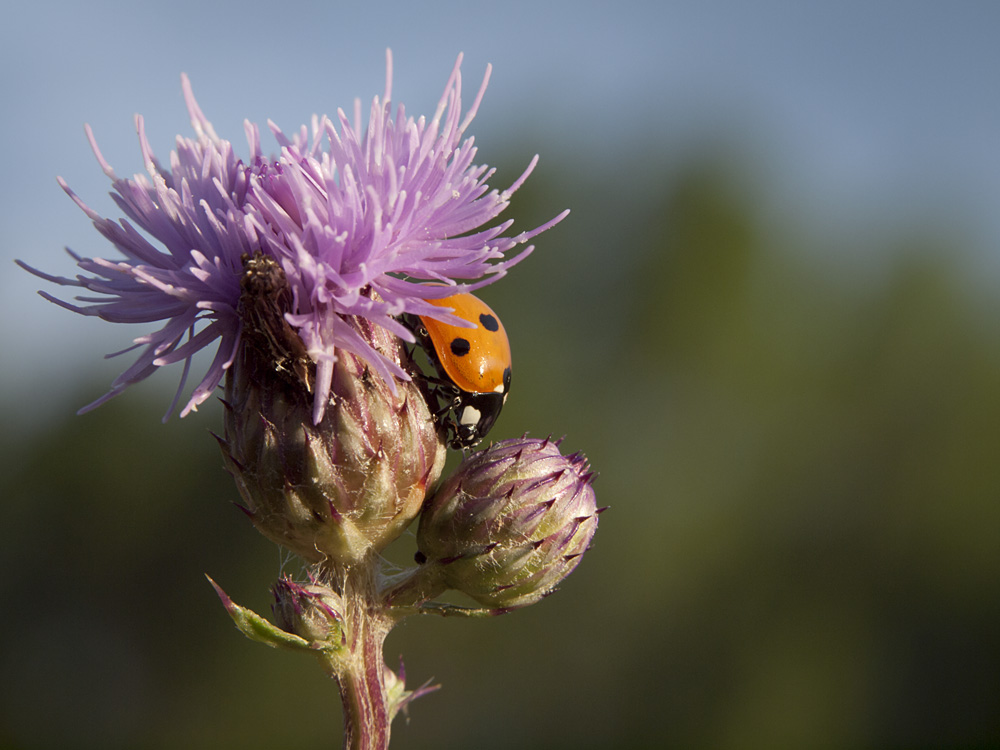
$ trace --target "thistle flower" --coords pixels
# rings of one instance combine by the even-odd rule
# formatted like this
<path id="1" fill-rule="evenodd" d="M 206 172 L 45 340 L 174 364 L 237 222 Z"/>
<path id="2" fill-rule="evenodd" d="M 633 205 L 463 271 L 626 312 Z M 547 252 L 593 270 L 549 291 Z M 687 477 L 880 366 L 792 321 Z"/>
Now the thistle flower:
<path id="1" fill-rule="evenodd" d="M 597 528 L 598 516 L 589 465 L 581 453 L 563 457 L 556 442 L 523 438 L 499 442 L 468 457 L 427 503 L 421 515 L 417 538 L 419 553 L 427 569 L 424 578 L 437 578 L 443 586 L 461 591 L 483 605 L 501 610 L 529 605 L 546 595 L 577 566 Z"/>
<path id="2" fill-rule="evenodd" d="M 257 125 L 245 123 L 249 154 L 241 160 L 201 113 L 186 76 L 181 81 L 195 137 L 179 138 L 166 166 L 155 159 L 140 116 L 136 121 L 146 174 L 120 179 L 101 155 L 89 127 L 86 132 L 124 217 L 118 224 L 95 213 L 60 180 L 64 189 L 122 255 L 119 260 L 73 256 L 81 272 L 72 279 L 21 266 L 53 283 L 85 290 L 73 303 L 42 295 L 73 311 L 115 322 L 162 325 L 133 341 L 141 353 L 104 396 L 83 409 L 94 408 L 167 364 L 184 362 L 181 380 L 167 417 L 182 399 L 193 355 L 212 346 L 216 355 L 180 410 L 184 417 L 225 382 L 225 433 L 219 440 L 250 517 L 260 532 L 313 564 L 309 585 L 283 580 L 274 589 L 279 627 L 234 602 L 212 582 L 239 630 L 256 641 L 316 655 L 339 686 L 345 714 L 345 747 L 386 748 L 393 716 L 432 686 L 411 690 L 381 659 L 383 640 L 400 618 L 434 609 L 421 607 L 425 593 L 455 587 L 492 608 L 522 607 L 545 595 L 576 566 L 597 525 L 590 471 L 582 456 L 563 457 L 551 441 L 508 441 L 469 457 L 424 510 L 418 540 L 424 563 L 394 577 L 386 575 L 380 551 L 401 534 L 425 506 L 427 491 L 438 483 L 445 460 L 444 432 L 432 412 L 433 397 L 403 345 L 415 336 L 400 320 L 412 316 L 469 325 L 433 301 L 493 283 L 533 249 L 527 242 L 565 217 L 566 211 L 531 231 L 508 236 L 511 221 L 494 222 L 537 163 L 537 155 L 506 191 L 488 187 L 493 170 L 474 163 L 476 148 L 465 135 L 486 90 L 489 67 L 470 109 L 462 115 L 460 55 L 432 119 L 415 119 L 390 106 L 392 66 L 388 55 L 385 94 L 373 101 L 366 130 L 362 127 L 360 102 L 349 117 L 318 117 L 290 137 L 270 123 L 281 152 L 265 158 Z"/>
<path id="3" fill-rule="evenodd" d="M 465 132 L 479 107 L 489 76 L 489 68 L 469 111 L 462 117 L 460 55 L 432 119 L 412 119 L 400 104 L 393 117 L 391 106 L 392 57 L 388 54 L 385 96 L 373 100 L 367 129 L 363 129 L 359 101 L 352 120 L 339 110 L 335 119 L 314 116 L 310 134 L 304 126 L 291 137 L 269 125 L 282 150 L 276 157 L 264 157 L 257 125 L 245 123 L 250 156 L 239 160 L 230 142 L 219 137 L 199 108 L 186 77 L 181 82 L 196 137 L 179 139 L 166 167 L 155 159 L 139 116 L 136 121 L 146 174 L 122 180 L 102 157 L 89 127 L 86 132 L 103 171 L 112 179 L 114 200 L 126 217 L 118 224 L 95 213 L 60 180 L 60 184 L 123 256 L 122 260 L 83 258 L 71 252 L 82 272 L 73 279 L 51 275 L 21 263 L 24 268 L 49 281 L 91 292 L 68 303 L 43 292 L 44 297 L 71 310 L 115 322 L 148 323 L 164 320 L 162 327 L 135 339 L 133 348 L 143 349 L 134 363 L 114 381 L 109 392 L 82 410 L 94 408 L 167 364 L 185 362 L 171 412 L 182 397 L 193 354 L 216 345 L 215 357 L 181 409 L 182 416 L 197 408 L 217 388 L 236 358 L 245 322 L 238 311 L 244 257 L 261 253 L 279 263 L 291 290 L 282 316 L 300 339 L 313 369 L 312 421 L 321 421 L 330 397 L 335 362 L 346 351 L 359 357 L 392 386 L 409 378 L 407 371 L 360 336 L 351 318 L 364 318 L 409 342 L 413 335 L 395 319 L 402 314 L 429 315 L 455 324 L 456 320 L 427 301 L 494 282 L 533 248 L 510 252 L 562 219 L 566 212 L 530 231 L 507 237 L 510 220 L 490 226 L 536 165 L 536 156 L 512 186 L 501 192 L 486 185 L 494 170 L 473 163 L 477 151 Z M 139 229 L 164 247 L 148 242 Z"/>

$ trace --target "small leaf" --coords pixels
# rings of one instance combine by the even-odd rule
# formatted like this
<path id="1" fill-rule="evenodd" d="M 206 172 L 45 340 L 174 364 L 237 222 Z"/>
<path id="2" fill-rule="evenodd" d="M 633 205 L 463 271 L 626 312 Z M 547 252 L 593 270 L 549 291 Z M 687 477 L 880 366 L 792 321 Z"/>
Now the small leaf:
<path id="1" fill-rule="evenodd" d="M 280 647 L 298 651 L 304 651 L 315 654 L 319 647 L 313 645 L 308 641 L 297 635 L 286 632 L 251 610 L 236 604 L 210 577 L 206 575 L 233 621 L 241 632 L 250 639 L 276 648 Z"/>

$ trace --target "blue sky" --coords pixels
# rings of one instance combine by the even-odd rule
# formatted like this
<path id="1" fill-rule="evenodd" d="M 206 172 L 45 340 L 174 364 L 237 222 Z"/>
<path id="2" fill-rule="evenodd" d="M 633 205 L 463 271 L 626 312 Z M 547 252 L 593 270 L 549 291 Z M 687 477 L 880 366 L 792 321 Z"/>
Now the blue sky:
<path id="1" fill-rule="evenodd" d="M 366 107 L 383 86 L 385 48 L 392 47 L 395 63 L 394 97 L 412 114 L 431 112 L 460 50 L 468 100 L 490 61 L 494 76 L 473 131 L 485 162 L 522 136 L 543 149 L 541 165 L 592 160 L 603 170 L 642 139 L 658 138 L 680 150 L 706 127 L 744 133 L 764 171 L 775 210 L 799 212 L 809 222 L 891 222 L 920 216 L 932 205 L 963 227 L 979 248 L 978 261 L 1000 281 L 1000 179 L 1000 4 L 973 2 L 674 2 L 333 3 L 219 2 L 184 0 L 167 3 L 36 1 L 7 8 L 0 36 L 0 84 L 5 109 L 0 124 L 6 167 L 0 210 L 4 229 L 0 255 L 9 272 L 0 277 L 0 312 L 8 322 L 2 332 L 4 382 L 15 388 L 82 368 L 139 333 L 71 315 L 35 297 L 40 284 L 12 266 L 17 256 L 54 273 L 73 274 L 64 245 L 86 255 L 106 255 L 106 245 L 54 181 L 59 174 L 98 212 L 114 215 L 108 188 L 83 136 L 83 123 L 91 123 L 106 159 L 124 176 L 142 169 L 132 118 L 141 112 L 156 153 L 165 158 L 176 134 L 190 132 L 178 80 L 182 70 L 190 75 L 200 104 L 220 134 L 242 146 L 244 117 L 263 124 L 269 117 L 289 131 L 316 113 L 332 113 L 360 96 Z M 125 362 L 108 364 L 108 378 Z"/>

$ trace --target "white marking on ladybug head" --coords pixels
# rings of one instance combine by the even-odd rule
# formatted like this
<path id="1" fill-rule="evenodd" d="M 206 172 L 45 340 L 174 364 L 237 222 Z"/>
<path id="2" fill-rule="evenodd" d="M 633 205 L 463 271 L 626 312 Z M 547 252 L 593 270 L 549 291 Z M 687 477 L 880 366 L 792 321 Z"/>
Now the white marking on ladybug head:
<path id="1" fill-rule="evenodd" d="M 481 412 L 476 408 L 467 405 L 462 409 L 459 420 L 459 423 L 464 426 L 471 425 L 477 425 L 481 419 Z"/>
<path id="2" fill-rule="evenodd" d="M 504 393 L 505 389 L 504 383 L 503 385 L 502 383 L 498 385 L 493 389 L 493 392 L 498 393 Z"/>

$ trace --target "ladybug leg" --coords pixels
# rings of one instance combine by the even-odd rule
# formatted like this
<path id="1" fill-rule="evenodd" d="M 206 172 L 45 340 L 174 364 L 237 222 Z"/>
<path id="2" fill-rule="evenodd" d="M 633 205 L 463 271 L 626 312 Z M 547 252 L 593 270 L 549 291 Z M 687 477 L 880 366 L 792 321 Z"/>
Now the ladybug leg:
<path id="1" fill-rule="evenodd" d="M 453 392 L 457 393 L 457 388 L 448 380 L 438 376 L 423 374 L 421 378 L 423 380 L 437 390 Z"/>
<path id="2" fill-rule="evenodd" d="M 459 391 L 450 381 L 438 375 L 430 374 L 415 366 L 411 375 L 423 392 L 434 417 L 435 421 L 441 422 L 441 417 L 447 413 L 459 400 Z M 414 362 L 413 356 L 420 347 L 419 343 L 411 345 L 406 345 L 407 353 L 411 362 Z"/>
<path id="3" fill-rule="evenodd" d="M 433 416 L 439 421 L 453 410 L 457 403 L 457 399 L 450 402 L 446 402 L 443 406 L 439 405 L 438 409 L 435 411 Z"/>
<path id="4" fill-rule="evenodd" d="M 461 399 L 456 388 L 450 385 L 444 385 L 432 388 L 435 398 L 438 399 L 438 407 L 434 413 L 435 419 L 439 421 L 446 421 L 442 419 L 451 414 L 454 409 L 461 403 Z M 448 419 L 446 423 L 457 426 L 457 423 L 452 419 Z"/>
<path id="5" fill-rule="evenodd" d="M 449 437 L 449 445 L 455 449 L 464 445 L 462 436 L 463 428 L 454 417 L 454 411 L 462 402 L 460 390 L 451 383 L 441 378 L 430 376 L 425 376 L 421 378 L 425 385 L 433 418 L 439 428 L 445 430 Z"/>

